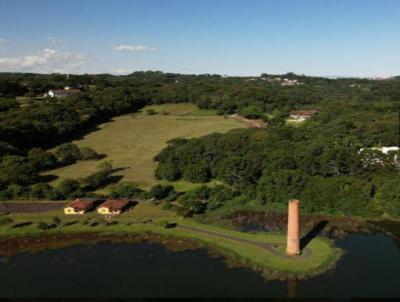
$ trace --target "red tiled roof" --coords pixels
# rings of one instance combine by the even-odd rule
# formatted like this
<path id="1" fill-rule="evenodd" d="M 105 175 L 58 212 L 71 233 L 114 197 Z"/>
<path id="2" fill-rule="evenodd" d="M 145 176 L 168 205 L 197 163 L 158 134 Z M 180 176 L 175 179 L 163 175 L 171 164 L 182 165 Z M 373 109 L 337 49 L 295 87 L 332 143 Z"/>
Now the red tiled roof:
<path id="1" fill-rule="evenodd" d="M 87 210 L 91 207 L 93 206 L 94 200 L 82 199 L 75 199 L 75 200 L 67 204 L 65 207 L 70 207 L 74 208 L 74 210 L 78 211 Z"/>
<path id="2" fill-rule="evenodd" d="M 319 110 L 300 110 L 296 111 L 291 111 L 290 113 L 291 117 L 293 115 L 308 116 L 311 116 L 319 112 L 317 111 Z"/>
<path id="3" fill-rule="evenodd" d="M 124 208 L 128 205 L 131 201 L 127 199 L 109 199 L 99 206 L 101 207 L 105 207 L 111 210 L 116 211 L 122 210 Z"/>

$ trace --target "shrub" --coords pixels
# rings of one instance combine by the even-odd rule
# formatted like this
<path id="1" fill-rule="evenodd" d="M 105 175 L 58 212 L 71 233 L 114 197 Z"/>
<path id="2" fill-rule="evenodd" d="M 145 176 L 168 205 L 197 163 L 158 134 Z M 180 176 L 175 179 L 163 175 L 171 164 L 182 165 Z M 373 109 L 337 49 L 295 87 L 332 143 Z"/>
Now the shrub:
<path id="1" fill-rule="evenodd" d="M 7 225 L 12 223 L 14 221 L 9 217 L 2 217 L 4 218 L 0 218 L 0 225 L 2 226 Z"/>
<path id="2" fill-rule="evenodd" d="M 113 169 L 112 162 L 113 161 L 103 161 L 99 163 L 97 167 L 98 170 L 111 170 Z"/>
<path id="3" fill-rule="evenodd" d="M 168 202 L 164 203 L 163 204 L 161 208 L 163 209 L 161 210 L 169 210 L 174 206 L 170 203 L 166 203 Z"/>
<path id="4" fill-rule="evenodd" d="M 60 182 L 56 189 L 61 198 L 73 198 L 78 197 L 82 193 L 80 188 L 80 184 L 77 180 L 69 179 L 64 179 L 64 180 Z"/>
<path id="5" fill-rule="evenodd" d="M 158 113 L 153 109 L 147 109 L 146 112 L 147 115 L 154 115 Z"/>
<path id="6" fill-rule="evenodd" d="M 160 185 L 156 185 L 152 187 L 148 193 L 148 198 L 154 198 L 158 200 L 166 199 L 166 200 L 170 201 L 176 198 L 176 193 L 174 187 L 170 185 L 164 186 Z"/>
<path id="7" fill-rule="evenodd" d="M 8 186 L 7 191 L 8 192 L 11 199 L 15 199 L 20 198 L 27 192 L 27 189 L 24 187 L 17 184 L 12 184 Z"/>
<path id="8" fill-rule="evenodd" d="M 111 198 L 131 198 L 137 196 L 142 192 L 135 183 L 125 182 L 121 182 L 111 188 L 110 194 L 109 194 Z"/>
<path id="9" fill-rule="evenodd" d="M 38 228 L 44 231 L 49 229 L 52 227 L 47 223 L 43 222 L 39 222 L 38 224 Z"/>
<path id="10" fill-rule="evenodd" d="M 4 111 L 8 110 L 12 108 L 17 108 L 19 107 L 19 103 L 14 99 L 8 98 L 4 98 L 6 99 L 0 99 L 0 111 Z"/>
<path id="11" fill-rule="evenodd" d="M 242 109 L 241 113 L 242 113 L 244 117 L 249 118 L 253 118 L 253 119 L 257 118 L 261 118 L 263 116 L 263 112 L 259 107 L 252 105 L 250 105 L 243 109 Z"/>
<path id="12" fill-rule="evenodd" d="M 80 159 L 83 160 L 92 160 L 99 159 L 100 155 L 93 149 L 88 147 L 83 147 L 79 149 L 80 153 Z"/>
<path id="13" fill-rule="evenodd" d="M 228 186 L 219 185 L 213 188 L 202 186 L 194 190 L 186 192 L 179 200 L 179 202 L 188 213 L 201 214 L 207 211 L 211 211 L 216 209 L 224 205 L 227 201 L 232 199 L 240 194 L 231 190 Z"/>
<path id="14" fill-rule="evenodd" d="M 57 166 L 57 159 L 53 153 L 42 150 L 44 149 L 38 148 L 32 148 L 28 153 L 28 158 L 36 169 L 41 170 L 45 170 L 49 169 L 54 168 Z"/>
<path id="15" fill-rule="evenodd" d="M 194 164 L 190 165 L 185 169 L 184 176 L 185 179 L 191 182 L 198 183 L 204 183 L 209 181 L 211 177 L 211 175 L 210 171 L 207 166 L 199 164 Z"/>
<path id="16" fill-rule="evenodd" d="M 11 155 L 7 155 L 2 158 L 0 165 L 0 184 L 4 185 L 11 184 L 26 185 L 31 184 L 36 182 L 39 178 L 37 169 L 33 165 L 30 161 L 25 158 L 21 156 Z"/>
<path id="17" fill-rule="evenodd" d="M 56 149 L 55 154 L 55 155 L 60 163 L 65 164 L 70 164 L 74 163 L 80 159 L 81 157 L 80 151 L 78 147 L 74 144 L 70 143 L 66 143 L 61 145 Z"/>
<path id="18" fill-rule="evenodd" d="M 112 172 L 112 170 L 101 170 L 90 175 L 83 179 L 82 182 L 84 189 L 87 190 L 91 191 L 96 189 L 107 184 L 108 183 L 110 179 L 110 175 Z"/>
<path id="19" fill-rule="evenodd" d="M 1 191 L 0 192 L 0 200 L 7 200 L 12 199 L 12 195 L 7 190 L 3 190 Z"/>
<path id="20" fill-rule="evenodd" d="M 62 221 L 60 217 L 56 216 L 54 217 L 53 217 L 52 221 L 55 226 L 58 227 L 60 226 L 61 222 Z"/>
<path id="21" fill-rule="evenodd" d="M 39 184 L 32 185 L 30 191 L 30 197 L 34 199 L 55 199 L 56 195 L 53 187 L 46 183 L 37 183 Z"/>

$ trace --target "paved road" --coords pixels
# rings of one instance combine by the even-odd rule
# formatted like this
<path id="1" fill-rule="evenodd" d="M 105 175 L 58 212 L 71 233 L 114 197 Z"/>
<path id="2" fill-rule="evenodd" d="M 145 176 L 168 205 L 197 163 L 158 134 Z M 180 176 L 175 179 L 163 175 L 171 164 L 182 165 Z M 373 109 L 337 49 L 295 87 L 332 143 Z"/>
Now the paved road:
<path id="1" fill-rule="evenodd" d="M 218 237 L 247 244 L 263 248 L 276 255 L 283 258 L 293 260 L 299 260 L 307 258 L 312 256 L 312 250 L 306 247 L 306 248 L 302 250 L 302 254 L 298 256 L 291 256 L 281 253 L 282 248 L 282 244 L 261 243 L 259 242 L 228 235 L 219 233 L 218 232 L 210 231 L 194 227 L 181 225 L 178 224 L 177 228 L 178 227 L 186 230 Z"/>
<path id="2" fill-rule="evenodd" d="M 28 202 L 14 203 L 1 202 L 0 205 L 0 213 L 36 213 L 50 211 L 58 209 L 60 209 L 67 203 L 65 202 L 52 202 L 40 203 Z"/>

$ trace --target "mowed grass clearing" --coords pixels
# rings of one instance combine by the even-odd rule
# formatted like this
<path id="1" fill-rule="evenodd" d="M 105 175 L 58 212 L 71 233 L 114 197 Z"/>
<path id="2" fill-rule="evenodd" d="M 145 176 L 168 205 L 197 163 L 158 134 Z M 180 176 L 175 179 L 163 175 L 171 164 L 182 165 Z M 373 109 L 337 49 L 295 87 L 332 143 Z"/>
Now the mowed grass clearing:
<path id="1" fill-rule="evenodd" d="M 108 155 L 102 160 L 111 160 L 114 168 L 121 168 L 116 174 L 123 177 L 121 181 L 136 182 L 142 189 L 147 189 L 158 183 L 167 183 L 163 181 L 157 181 L 154 176 L 156 165 L 153 159 L 161 150 L 167 146 L 167 141 L 178 137 L 185 138 L 199 137 L 216 132 L 223 133 L 235 128 L 242 128 L 243 124 L 236 121 L 215 115 L 213 111 L 207 110 L 202 110 L 191 104 L 168 104 L 166 105 L 144 107 L 141 113 L 124 115 L 115 118 L 111 121 L 100 125 L 99 129 L 87 135 L 81 139 L 72 142 L 81 147 L 91 147 L 99 153 Z M 80 161 L 72 165 L 46 172 L 47 175 L 54 175 L 58 177 L 52 184 L 56 184 L 66 178 L 78 179 L 89 175 L 95 172 L 100 161 Z M 185 182 L 177 182 L 173 184 L 177 190 L 186 190 L 192 188 L 193 184 Z M 148 107 L 163 114 L 146 115 Z"/>

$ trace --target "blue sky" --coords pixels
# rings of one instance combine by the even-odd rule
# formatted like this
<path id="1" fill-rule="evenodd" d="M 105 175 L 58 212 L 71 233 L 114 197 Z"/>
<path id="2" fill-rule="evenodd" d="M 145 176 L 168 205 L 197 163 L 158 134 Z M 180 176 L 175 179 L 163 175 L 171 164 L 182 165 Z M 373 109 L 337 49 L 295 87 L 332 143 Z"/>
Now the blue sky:
<path id="1" fill-rule="evenodd" d="M 103 72 L 121 74 L 142 70 L 158 70 L 183 73 L 213 73 L 233 75 L 258 75 L 262 73 L 280 73 L 293 72 L 310 75 L 337 76 L 391 76 L 400 74 L 400 0 L 394 0 L 84 0 L 0 0 L 0 71 L 95 73 Z"/>

